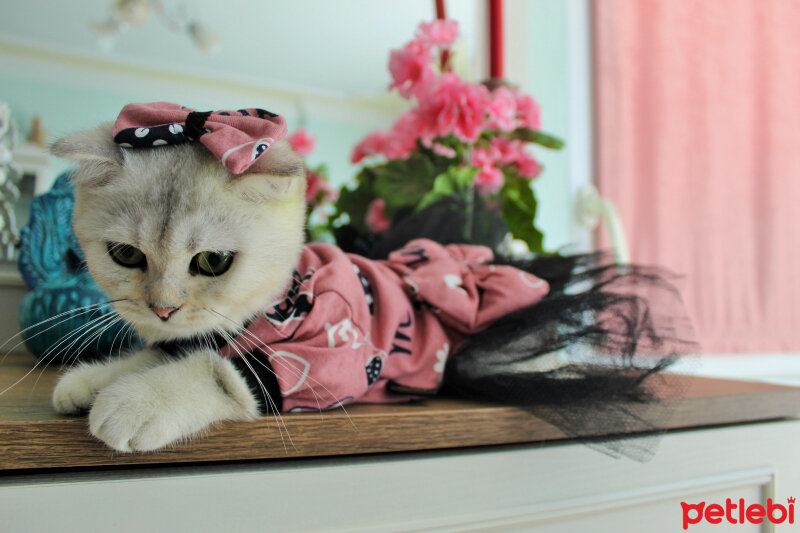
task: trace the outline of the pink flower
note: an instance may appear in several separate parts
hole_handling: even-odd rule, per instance
[[[377,131],[369,134],[354,147],[351,157],[351,162],[354,164],[359,162],[366,157],[372,155],[383,154],[386,146],[390,139],[390,134],[381,131]]]
[[[491,147],[496,151],[497,157],[496,161],[504,165],[515,165],[519,175],[526,178],[531,179],[535,178],[541,171],[541,165],[530,154],[526,149],[525,142],[518,140],[513,140],[500,136],[491,140]]]
[[[523,177],[530,179],[537,177],[541,173],[542,169],[541,165],[532,157],[523,151],[515,162],[518,174]]]
[[[488,146],[490,147],[480,146],[473,149],[470,155],[470,164],[474,167],[480,167],[493,166],[501,157],[501,153],[495,145]]]
[[[416,141],[418,140],[424,145],[430,147],[436,135],[432,128],[432,124],[429,124],[422,116],[418,107],[409,110],[402,114],[393,126],[392,131],[398,142],[409,149],[409,153],[416,148]]]
[[[541,117],[539,105],[531,96],[519,93],[516,96],[516,101],[517,113],[523,127],[535,130],[541,129]]]
[[[502,172],[494,166],[489,165],[483,166],[475,178],[474,181],[475,186],[480,193],[485,194],[493,194],[497,192],[502,188],[504,181],[504,177]]]
[[[370,231],[373,233],[382,233],[388,230],[391,225],[391,221],[386,217],[384,212],[385,208],[385,201],[381,198],[376,198],[369,205],[365,218],[365,223]]]
[[[287,139],[293,150],[302,156],[307,156],[313,151],[316,141],[316,137],[310,136],[304,128],[300,128],[290,135]]]
[[[310,170],[306,170],[306,175],[307,184],[306,191],[306,201],[311,202],[315,200],[317,196],[321,189],[321,185],[324,181],[322,177],[318,174]]]
[[[416,32],[416,38],[423,43],[433,46],[447,47],[451,45],[458,36],[459,32],[458,22],[454,20],[437,20],[427,23],[421,23]]]
[[[325,179],[322,175],[307,169],[306,174],[307,185],[306,190],[306,201],[309,203],[321,204],[333,201],[338,197],[337,191],[333,190],[329,183]]]
[[[435,76],[431,65],[432,59],[430,48],[426,45],[418,42],[412,41],[399,50],[393,50],[390,55],[389,68],[393,81],[389,89],[397,89],[401,96],[408,98],[421,92],[431,81]]]
[[[416,139],[426,137],[424,125],[420,121],[415,109],[411,109],[400,116],[394,123],[390,132],[377,131],[369,134],[355,147],[351,156],[351,162],[355,164],[367,156],[382,155],[388,159],[400,159],[408,157],[416,147]]]
[[[492,101],[488,107],[489,118],[488,127],[492,129],[496,129],[505,132],[510,132],[517,128],[519,124],[517,117],[517,96],[515,92],[506,87],[502,86],[495,89],[492,93]]]
[[[420,117],[433,136],[444,136],[452,134],[462,141],[471,143],[477,140],[484,128],[486,111],[490,101],[489,90],[483,85],[466,83],[453,73],[445,73],[434,82],[425,93],[418,96],[420,101],[419,112]]]
[[[452,148],[435,142],[432,146],[432,151],[437,154],[449,158],[454,158],[456,155],[456,151]]]
[[[522,141],[509,139],[505,137],[499,136],[491,140],[490,145],[497,155],[496,160],[504,164],[513,164],[519,156],[521,150],[523,150],[524,144]]]
[[[306,183],[307,181],[305,197],[307,202],[311,202],[315,199],[318,192],[320,188],[320,183],[322,179],[320,175],[311,171],[307,169],[306,172]]]
[[[391,133],[385,149],[384,154],[388,159],[403,158],[408,157],[415,148],[417,139],[426,137],[425,124],[421,122],[416,109],[412,109],[402,114],[395,122],[392,127]]]

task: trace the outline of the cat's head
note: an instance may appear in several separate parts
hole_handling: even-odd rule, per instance
[[[75,189],[74,230],[85,255],[91,275],[115,302],[116,311],[148,342],[188,337],[223,329],[230,331],[264,307],[286,286],[303,246],[305,207],[305,175],[302,161],[283,140],[270,147],[244,175],[233,175],[199,143],[150,148],[124,149],[113,143],[110,123],[93,130],[68,135],[52,145],[52,153],[80,162],[74,177]]]

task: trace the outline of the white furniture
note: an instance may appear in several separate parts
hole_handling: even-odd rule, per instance
[[[580,444],[523,446],[332,459],[298,460],[237,465],[16,476],[0,478],[0,529],[5,533],[23,532],[100,531],[129,532],[154,531],[421,531],[670,532],[683,531],[681,501],[725,503],[725,498],[744,498],[748,505],[772,498],[785,505],[787,497],[800,495],[800,468],[795,450],[800,434],[800,421],[781,421],[722,428],[677,432],[662,437],[654,460],[643,464],[624,459],[614,459]],[[688,531],[773,531],[771,524],[713,525],[690,525]]]

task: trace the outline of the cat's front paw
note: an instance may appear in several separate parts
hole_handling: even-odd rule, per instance
[[[102,391],[97,397],[89,415],[90,433],[114,449],[121,452],[150,451],[158,449],[180,440],[191,433],[182,427],[181,420],[176,418],[175,405],[162,396],[149,384],[139,376],[131,376],[121,379]]]
[[[252,418],[257,415],[257,406],[243,379],[235,371],[230,363],[222,360],[215,354],[202,353],[143,372],[122,377],[100,391],[95,400],[89,415],[90,432],[113,449],[124,452],[152,451],[183,441],[220,421]]]
[[[62,414],[75,415],[87,412],[92,404],[98,391],[99,384],[103,381],[100,377],[106,372],[102,368],[95,366],[82,366],[69,371],[60,378],[53,392],[53,405],[57,412]]]
[[[154,350],[141,350],[118,359],[81,365],[66,372],[60,379],[53,393],[53,405],[58,413],[72,415],[85,413],[90,409],[98,392],[110,384],[120,376],[150,368],[160,362],[160,354]]]

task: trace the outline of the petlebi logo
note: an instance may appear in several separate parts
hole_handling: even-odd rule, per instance
[[[724,521],[730,524],[760,524],[766,520],[774,524],[794,524],[795,518],[795,497],[788,497],[786,505],[775,503],[769,497],[766,506],[756,503],[748,505],[742,497],[737,501],[727,498],[724,505],[716,503],[709,503],[702,501],[698,503],[681,502],[683,525],[683,529],[687,530],[689,526],[705,522],[712,524],[719,524]]]

